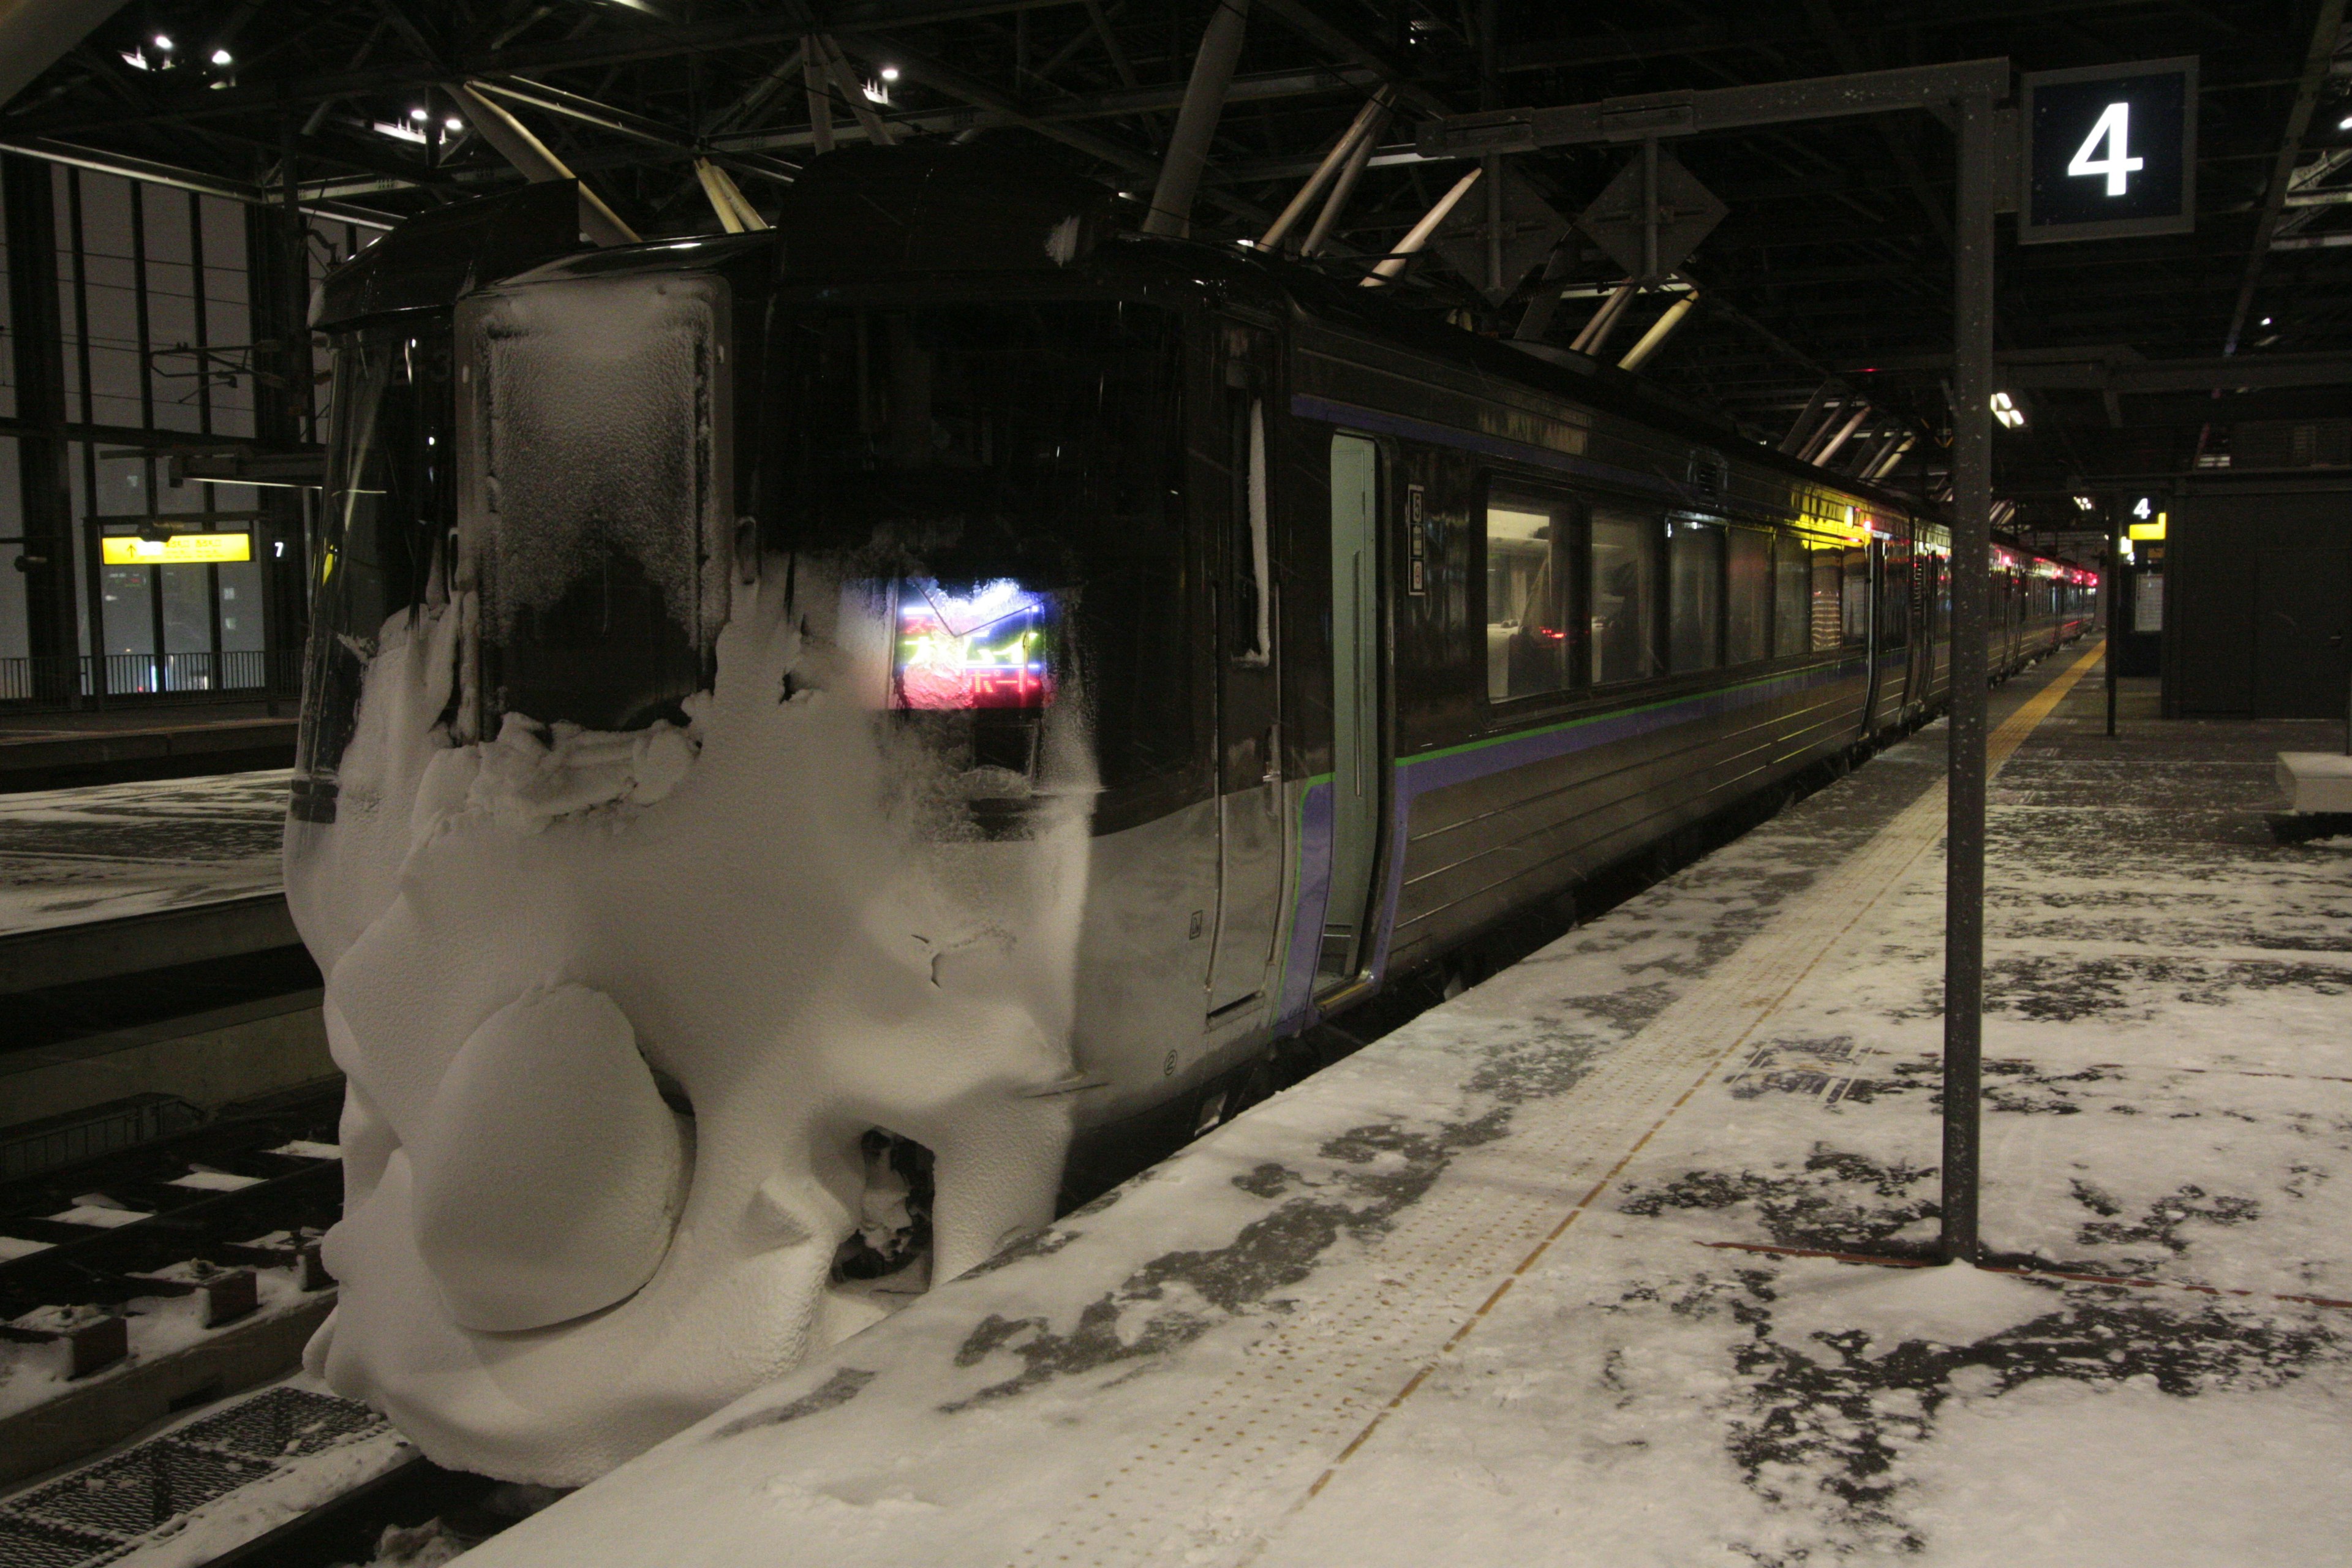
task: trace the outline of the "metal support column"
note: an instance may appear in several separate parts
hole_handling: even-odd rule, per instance
[[[2121,542],[2125,525],[2121,512],[2110,502],[2105,567],[2100,607],[2105,646],[2103,658],[2105,701],[2105,734],[2112,739],[2117,734],[2119,634],[2116,615],[2119,605],[2118,586],[2121,580]]]
[[[24,543],[22,547],[31,679],[28,694],[46,703],[80,705],[76,657],[79,650],[75,602],[72,515],[63,426],[66,414],[52,178],[48,165],[12,154],[0,159],[0,182],[4,182],[15,382],[19,416],[25,423],[16,437]]]
[[[1990,454],[1990,438],[1994,309],[1994,107],[1990,94],[1972,91],[1959,99],[1959,171],[1955,227],[1956,258],[1952,561],[1954,614],[1948,802],[1940,1247],[1946,1261],[1972,1260],[1978,1256],[1984,876],[1986,823]]]

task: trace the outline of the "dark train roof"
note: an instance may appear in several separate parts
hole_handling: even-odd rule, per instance
[[[893,148],[857,145],[813,161],[787,195],[772,231],[659,241],[544,258],[556,202],[574,199],[566,183],[437,212],[406,226],[330,279],[323,321],[331,323],[396,299],[422,304],[492,283],[669,270],[715,270],[772,279],[785,286],[856,287],[896,275],[963,279],[1066,277],[1115,285],[1153,276],[1223,299],[1303,315],[1345,333],[1464,364],[1479,374],[1581,404],[1722,451],[1750,464],[1895,511],[1946,521],[1940,506],[1816,467],[1749,439],[1718,416],[1611,363],[1552,347],[1539,356],[1507,342],[1470,332],[1309,264],[1235,246],[1139,235],[1121,227],[1116,193],[1026,155],[929,142]],[[522,267],[499,267],[537,248]]]

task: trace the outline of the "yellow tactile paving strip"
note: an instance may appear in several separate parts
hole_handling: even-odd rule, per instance
[[[1336,1268],[1221,1373],[1190,1410],[1118,1462],[1100,1487],[1070,1501],[1015,1563],[1248,1563],[1288,1515],[1314,1497],[1454,1347],[1468,1337],[1664,1124],[1754,1035],[1942,837],[1947,795],[1939,783],[1811,889],[1786,902],[1765,926],[1563,1095],[1517,1106],[1506,1138],[1465,1152],[1429,1194],[1406,1208],[1353,1267]],[[2021,707],[1990,737],[1989,765],[1997,770],[2102,657],[2095,647]]]

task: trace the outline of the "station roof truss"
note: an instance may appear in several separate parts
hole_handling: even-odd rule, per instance
[[[1698,0],[1547,6],[1482,0],[1254,0],[1192,214],[1195,237],[1238,242],[1260,235],[1377,93],[1390,108],[1318,264],[1359,276],[1395,247],[1466,165],[1423,157],[1415,127],[1451,115],[2001,58],[2026,72],[2192,55],[2201,62],[2196,228],[2190,233],[2020,248],[2006,217],[1999,237],[1997,379],[2021,417],[1997,432],[1995,494],[2016,501],[2015,525],[2081,530],[2078,501],[2229,466],[2241,428],[2341,419],[2352,363],[2352,44],[2341,0],[1817,0],[1772,6]],[[725,172],[754,209],[771,205],[824,139],[981,138],[1031,148],[1129,194],[1142,217],[1215,0],[142,0],[69,49],[0,109],[0,148],[261,203],[294,198],[318,216],[378,226],[523,178],[470,122],[463,92],[497,102],[646,237],[719,227],[700,159]],[[1603,353],[1613,360],[1693,288],[1699,300],[1643,370],[1775,445],[1804,423],[1847,431],[1831,463],[1935,496],[1948,482],[1956,138],[1934,113],[1912,111],[1675,136],[1672,155],[1728,209],[1664,288],[1629,300]],[[1640,149],[1601,142],[1510,154],[1510,200],[1461,205],[1474,242],[1491,211],[1556,245],[1499,247],[1526,268],[1511,279],[1470,278],[1484,244],[1433,243],[1406,270],[1402,293],[1471,329],[1515,336],[1536,307],[1544,342],[1570,346],[1625,275],[1605,247],[1572,225]]]

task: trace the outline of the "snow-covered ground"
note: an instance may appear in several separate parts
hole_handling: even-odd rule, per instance
[[[189,778],[0,795],[0,933],[107,920],[272,891],[281,885],[280,847],[289,772],[267,770]]]
[[[2317,727],[2141,724],[2116,743],[2098,734],[2095,680],[2043,723],[1995,737],[2015,753],[1993,785],[1984,1215],[1995,1268],[1915,1269],[1822,1256],[1932,1239],[1937,1202],[1942,731],[1931,730],[1684,873],[1220,1130],[1135,1182],[477,1550],[480,1568],[596,1562],[860,1563],[1511,1564],[2311,1564],[2352,1559],[2352,842],[2272,843],[2272,752],[2328,742]],[[2082,666],[2072,650],[1998,694],[1996,720]]]

